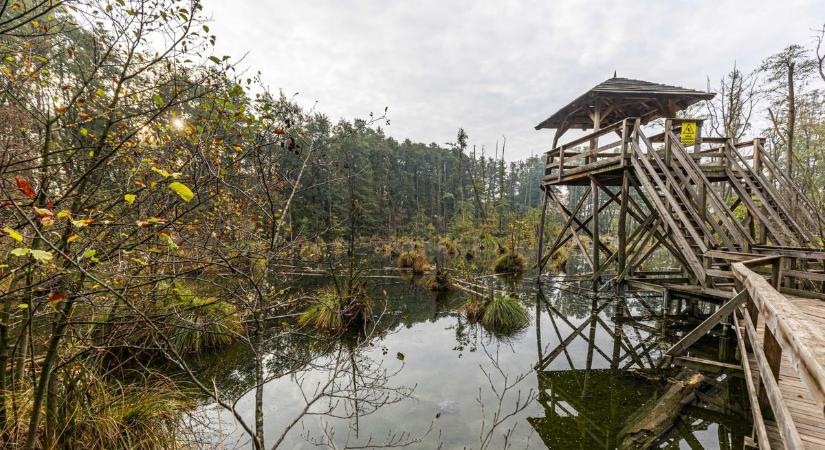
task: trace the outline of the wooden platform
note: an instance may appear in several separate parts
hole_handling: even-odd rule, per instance
[[[793,367],[793,363],[786,352],[781,360],[778,383],[784,402],[790,413],[806,449],[825,449],[825,419],[810,391],[806,387]],[[785,296],[808,317],[811,325],[825,329],[825,301],[791,296]],[[773,420],[765,420],[765,425],[772,448],[780,449],[784,447],[777,423]],[[757,327],[757,333],[759,337],[759,346],[764,346],[764,324],[761,320]],[[757,367],[757,362],[754,354],[750,354],[748,358],[750,367]],[[758,386],[758,374],[752,370],[751,377]]]

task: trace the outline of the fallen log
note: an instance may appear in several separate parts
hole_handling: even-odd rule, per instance
[[[654,445],[659,438],[672,427],[684,406],[695,398],[695,392],[703,383],[704,377],[701,373],[691,370],[684,370],[672,380],[672,384],[666,392],[653,402],[649,402],[628,419],[627,425],[620,431],[619,436],[622,449],[647,449]]]

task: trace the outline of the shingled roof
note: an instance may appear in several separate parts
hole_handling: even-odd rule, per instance
[[[561,131],[574,128],[587,129],[594,127],[592,116],[598,102],[601,116],[600,121],[603,125],[613,123],[628,117],[640,117],[645,122],[661,117],[672,116],[679,111],[699,101],[713,98],[715,94],[662,84],[624,78],[614,77],[599,84],[565,106],[535,127],[536,129],[555,128]]]

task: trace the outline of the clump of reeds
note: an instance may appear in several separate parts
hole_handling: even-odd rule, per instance
[[[443,238],[438,241],[437,245],[438,245],[446,255],[453,257],[459,254],[459,250],[457,242],[453,240],[447,238]]]
[[[526,257],[517,252],[507,250],[496,259],[494,263],[494,272],[500,274],[520,274],[525,270],[527,263]]]
[[[397,259],[397,267],[402,268],[412,269],[412,272],[418,274],[422,274],[430,269],[429,261],[425,253],[419,249],[414,249],[414,250],[402,252]]]
[[[491,330],[506,332],[518,330],[526,326],[529,321],[529,314],[526,308],[516,298],[509,296],[500,296],[496,295],[484,305],[484,310],[481,322],[484,327]]]
[[[330,332],[338,332],[357,329],[372,321],[373,315],[371,303],[363,288],[354,288],[348,295],[341,295],[334,286],[327,286],[316,291],[312,305],[302,313],[298,320],[300,324],[309,326],[318,330]]]

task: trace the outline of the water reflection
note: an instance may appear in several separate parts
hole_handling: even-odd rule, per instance
[[[584,291],[559,284],[552,289],[537,290],[536,335],[538,354],[536,376],[543,416],[532,416],[527,419],[547,447],[563,449],[620,448],[624,437],[632,426],[654,408],[668,386],[664,377],[675,373],[659,369],[661,357],[683,331],[691,329],[710,312],[710,306],[693,301],[664,301],[661,297],[629,292],[620,297],[602,293],[583,295]],[[741,448],[750,425],[744,407],[743,381],[729,373],[707,374],[707,388],[698,392],[671,429],[658,439],[657,448]],[[727,361],[732,345],[725,330],[719,336],[708,336],[698,344],[692,353],[714,360]],[[541,328],[541,314],[547,315],[550,325],[549,330]],[[542,338],[552,344],[542,345]]]
[[[595,293],[584,284],[554,282],[537,289],[532,281],[498,286],[514,292],[533,314],[531,327],[509,336],[492,334],[461,316],[461,305],[467,298],[460,294],[436,295],[417,286],[414,280],[382,280],[373,285],[375,298],[387,298],[387,310],[377,334],[366,340],[330,340],[294,333],[281,333],[273,326],[267,367],[270,381],[265,385],[266,437],[268,447],[279,441],[282,448],[330,448],[400,446],[411,448],[617,448],[631,419],[654,404],[669,385],[664,378],[676,373],[658,369],[659,360],[670,345],[712,311],[709,305],[677,300],[665,303],[660,296],[629,292],[618,298],[611,287]],[[708,373],[708,387],[692,401],[674,427],[660,439],[662,448],[740,448],[749,429],[742,381],[734,373]],[[203,362],[204,379],[216,379],[216,389],[237,400],[236,409],[247,419],[253,410],[254,369],[242,345]],[[228,448],[248,448],[248,442],[228,414],[211,409],[210,442]],[[725,361],[732,357],[734,344],[724,331],[715,332],[698,342],[690,355]]]

